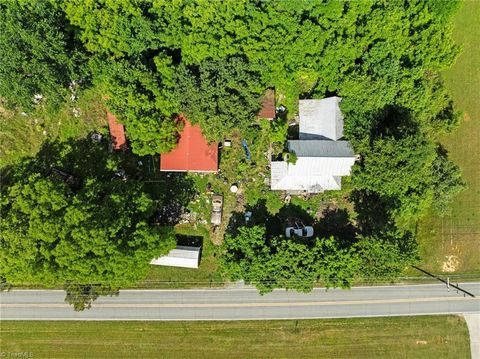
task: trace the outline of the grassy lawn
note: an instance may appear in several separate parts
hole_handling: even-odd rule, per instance
[[[456,106],[465,113],[459,128],[456,132],[441,139],[442,144],[447,148],[450,157],[461,167],[464,177],[468,183],[468,189],[459,195],[453,203],[451,215],[441,218],[432,214],[419,223],[418,236],[421,247],[422,267],[435,272],[480,273],[480,136],[480,99],[479,95],[480,81],[480,48],[477,43],[480,36],[480,1],[465,1],[463,7],[456,16],[454,37],[464,50],[453,67],[444,73],[446,84],[452,95]]]
[[[84,137],[91,131],[100,129],[106,125],[105,106],[96,89],[90,89],[82,92],[74,104],[68,101],[57,111],[51,109],[39,107],[35,113],[21,113],[8,111],[0,107],[0,165],[9,164],[27,156],[34,156],[40,149],[45,140],[64,140]],[[73,107],[79,109],[79,114],[76,118],[72,112]]]
[[[133,356],[143,358],[317,358],[465,358],[469,357],[469,342],[468,331],[463,318],[454,316],[399,317],[326,320],[216,322],[121,322],[1,321],[1,352],[31,352],[34,358],[125,358]]]
[[[208,230],[204,227],[200,226],[196,229],[188,225],[176,227],[177,234],[191,236],[200,237],[203,239],[201,263],[199,269],[180,268],[160,266],[156,266],[152,265],[147,276],[143,281],[139,283],[137,287],[144,288],[179,288],[202,287],[210,287],[223,285],[223,281],[218,269],[218,265],[216,257],[218,254],[218,248],[210,241]]]

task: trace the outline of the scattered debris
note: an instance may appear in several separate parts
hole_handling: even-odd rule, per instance
[[[63,181],[69,185],[74,188],[76,188],[80,187],[81,181],[79,178],[73,175],[54,167],[52,167],[47,173],[47,177],[54,177],[59,179]]]
[[[210,182],[208,182],[206,186],[206,192],[207,194],[211,194],[213,193],[212,186]]]
[[[92,133],[91,138],[92,141],[96,143],[100,143],[103,137],[101,134],[97,133]]]
[[[39,94],[35,94],[33,100],[33,101],[35,104],[39,104],[43,98],[43,95]]]
[[[184,207],[177,202],[173,202],[168,204],[161,207],[159,213],[157,217],[157,221],[161,224],[168,225],[173,225],[178,223],[183,217],[182,216],[184,212]]]
[[[80,115],[80,109],[75,107],[75,108],[72,109],[72,113],[74,117],[79,117]]]
[[[282,103],[281,105],[276,108],[276,113],[279,115],[285,113],[287,109]]]
[[[123,181],[126,181],[128,179],[126,173],[124,169],[119,169],[121,170],[117,170],[114,174],[114,177],[111,179],[119,179]]]
[[[71,94],[70,96],[70,100],[74,103],[77,99],[77,90],[81,81],[82,80],[76,81],[77,80],[72,80],[69,85],[69,89]]]
[[[240,194],[237,194],[236,200],[236,204],[237,208],[243,207],[245,204],[245,197],[244,195],[239,193]]]
[[[251,161],[251,153],[248,147],[248,145],[245,139],[243,139],[242,142],[242,146],[244,149],[247,161]]]
[[[457,256],[453,255],[447,255],[449,256],[445,256],[447,261],[443,262],[442,269],[443,272],[455,272],[459,264],[459,261]]]

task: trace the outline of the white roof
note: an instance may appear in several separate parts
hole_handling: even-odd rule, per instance
[[[191,268],[199,268],[200,251],[200,247],[181,246],[177,246],[176,248],[171,250],[168,255],[157,258],[152,260],[149,264],[157,265],[178,267]]]
[[[271,162],[271,190],[297,190],[306,191],[310,193],[319,193],[328,190],[341,190],[341,177],[346,176],[351,174],[351,168],[355,161],[355,157],[299,157],[294,165],[283,161],[277,161]]]
[[[328,97],[330,98],[299,100],[299,116],[300,120],[299,129],[299,140],[323,140],[327,139],[335,141],[343,137],[343,116],[340,110],[339,104],[342,99],[339,97]]]

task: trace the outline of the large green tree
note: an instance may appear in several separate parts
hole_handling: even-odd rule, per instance
[[[173,149],[176,145],[180,128],[180,122],[175,121],[175,114],[179,111],[178,101],[174,93],[174,69],[170,67],[172,59],[165,55],[158,55],[153,59],[152,63],[146,64],[140,59],[132,60],[119,59],[114,60],[101,56],[92,59],[90,64],[97,84],[107,98],[107,104],[126,127],[127,135],[131,141],[133,153],[141,155],[164,153]]]
[[[145,276],[151,259],[164,254],[175,245],[174,228],[152,225],[153,217],[158,205],[145,190],[144,184],[127,171],[127,181],[114,174],[125,167],[114,154],[108,154],[99,146],[87,140],[71,145],[57,143],[44,147],[36,160],[26,160],[10,169],[2,189],[1,211],[2,215],[0,242],[0,276],[10,283],[26,283],[52,285],[100,285],[104,288],[118,288],[134,284]],[[49,171],[55,167],[78,177],[76,179]]]
[[[461,177],[460,169],[448,159],[446,151],[439,146],[425,128],[413,116],[409,111],[394,109],[386,109],[383,114],[369,119],[371,128],[364,128],[366,135],[362,140],[355,139],[356,149],[361,155],[362,160],[354,167],[352,182],[356,189],[375,193],[388,202],[393,203],[393,211],[405,219],[409,218],[414,220],[432,206],[441,212],[445,212],[455,195],[465,188],[465,184]]]
[[[32,174],[23,181],[10,187],[2,195],[2,223],[1,246],[2,276],[12,283],[41,283],[47,285],[55,285],[71,282],[78,284],[100,283],[119,287],[132,284],[145,276],[150,260],[168,251],[175,243],[172,229],[151,227],[148,221],[153,211],[153,202],[139,185],[121,181],[103,182],[87,179],[80,190],[72,190],[68,184],[37,174]]]
[[[384,233],[368,236],[359,236],[358,241],[355,245],[355,249],[358,253],[361,263],[359,267],[359,275],[364,282],[378,282],[394,280],[403,273],[408,266],[415,263],[418,256],[416,243],[411,234],[412,233],[402,233],[398,231],[392,231],[389,233]]]
[[[18,1],[0,0],[0,98],[6,99],[6,105],[10,107],[19,106],[26,110],[31,110],[34,105],[34,95],[44,96],[42,100],[54,105],[58,104],[65,99],[69,82],[80,80],[86,76],[85,55],[81,42],[76,39],[74,32],[61,8],[51,1]]]
[[[353,183],[356,188],[376,192],[385,197],[394,199],[398,202],[397,206],[403,211],[414,214],[428,208],[431,203],[433,194],[429,185],[429,180],[432,170],[432,166],[435,156],[435,146],[424,135],[410,134],[399,138],[391,136],[380,137],[373,139],[372,143],[362,154],[363,158],[361,164],[354,168],[353,177]]]
[[[276,288],[283,288],[306,292],[311,291],[317,282],[321,280],[326,287],[334,287],[349,288],[358,267],[358,259],[354,252],[347,248],[341,248],[335,238],[309,238],[307,242],[297,238],[286,238],[282,236],[268,238],[265,228],[260,226],[240,227],[236,235],[226,235],[224,243],[225,252],[221,259],[222,269],[232,281],[242,279],[248,284],[254,284],[261,293],[267,293]]]
[[[71,23],[81,29],[80,37],[89,51],[108,55],[116,58],[131,55],[136,55],[148,49],[157,49],[159,45],[158,40],[159,33],[155,31],[158,24],[152,21],[153,15],[148,11],[152,5],[152,0],[117,0],[113,1],[103,0],[90,1],[78,0],[63,0],[62,5]]]
[[[263,89],[258,72],[254,71],[243,58],[230,58],[222,61],[205,60],[197,67],[181,65],[175,76],[177,92],[181,105],[182,110],[190,120],[201,125],[202,131],[209,139],[219,141],[235,129],[245,130],[247,125],[251,123],[259,109],[259,99]]]

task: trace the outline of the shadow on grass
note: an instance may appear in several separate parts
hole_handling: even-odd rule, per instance
[[[357,215],[357,226],[360,233],[364,235],[370,235],[380,233],[395,227],[395,222],[391,212],[394,207],[394,204],[392,200],[387,200],[376,193],[364,190],[355,190],[350,194],[350,199],[354,204],[354,208]]]
[[[228,225],[226,233],[235,236],[238,232],[238,227],[246,226],[265,225],[268,238],[281,235],[285,233],[285,229],[290,226],[295,226],[296,223],[300,224],[302,223],[306,226],[311,226],[314,222],[314,218],[300,206],[294,205],[287,205],[281,208],[276,215],[272,215],[268,212],[265,199],[260,199],[255,205],[246,207],[245,212],[233,212]],[[247,219],[246,213],[251,213],[251,216]]]
[[[321,218],[314,226],[316,234],[320,237],[326,238],[332,236],[334,236],[339,242],[342,247],[347,247],[351,245],[355,242],[357,234],[357,230],[350,219],[350,213],[345,209],[327,207],[321,214]]]

